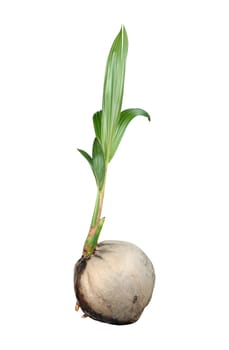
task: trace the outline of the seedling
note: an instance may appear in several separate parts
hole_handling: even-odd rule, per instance
[[[102,110],[94,114],[93,121],[95,135],[91,155],[81,149],[77,149],[90,165],[96,181],[97,193],[94,209],[88,234],[84,244],[82,258],[75,264],[74,277],[74,285],[77,301],[76,309],[81,307],[85,314],[97,320],[114,324],[126,324],[134,322],[138,319],[151,298],[154,286],[155,276],[153,265],[147,256],[136,246],[128,242],[116,241],[106,241],[97,243],[105,220],[102,216],[102,211],[108,166],[115,154],[128,125],[137,116],[142,116],[150,120],[149,114],[144,110],[139,108],[122,110],[126,62],[128,47],[128,41],[126,29],[122,26],[120,31],[114,41],[109,53],[106,66],[103,93]]]

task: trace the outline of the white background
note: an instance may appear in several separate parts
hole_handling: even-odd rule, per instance
[[[2,0],[0,7],[0,119],[0,177],[0,289],[1,349],[111,349],[173,349],[180,350],[229,349],[228,329],[229,321],[228,251],[229,171],[228,163],[229,95],[229,14],[227,1],[196,0],[188,1],[98,1],[6,1]],[[80,255],[91,217],[95,196],[95,184],[90,169],[75,148],[80,147],[89,151],[93,140],[92,114],[101,108],[103,79],[107,53],[121,25],[125,24],[129,38],[129,49],[123,108],[138,107],[146,109],[152,116],[151,123],[140,117],[132,122],[109,169],[104,211],[106,222],[100,239],[120,239],[132,241],[141,247],[153,261],[157,276],[155,292],[151,302],[138,322],[132,325],[119,327],[83,319],[74,310],[75,300],[72,283],[73,265]]]

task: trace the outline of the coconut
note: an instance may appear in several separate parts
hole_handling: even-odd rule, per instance
[[[86,315],[96,320],[113,324],[128,324],[137,321],[150,300],[152,295],[155,279],[154,269],[151,262],[141,249],[131,243],[119,241],[106,241],[99,243],[99,238],[105,219],[102,215],[103,204],[108,166],[116,152],[128,125],[136,116],[141,116],[150,120],[150,114],[141,108],[131,108],[122,110],[122,105],[128,47],[128,39],[126,29],[122,26],[112,45],[108,56],[105,73],[103,94],[102,109],[93,115],[93,124],[95,132],[91,155],[82,149],[77,149],[89,164],[96,181],[97,191],[95,205],[88,233],[83,248],[83,254],[80,260],[76,263],[74,271],[74,287],[77,300],[76,311],[80,306]],[[119,201],[123,195],[121,191]],[[137,137],[136,142],[140,143]]]
[[[134,244],[123,241],[104,241],[96,245],[94,253],[88,256],[84,256],[76,263],[74,271],[74,288],[78,304],[86,315],[96,320],[108,323],[120,325],[129,324],[138,320],[144,309],[148,304],[152,296],[155,280],[155,274],[153,266],[150,260],[142,250]]]

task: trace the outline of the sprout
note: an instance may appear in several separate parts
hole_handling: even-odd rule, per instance
[[[113,158],[129,123],[135,116],[143,116],[150,120],[150,116],[145,110],[137,108],[121,110],[123,97],[128,40],[125,28],[122,26],[120,31],[114,41],[109,53],[106,66],[103,94],[102,110],[95,113],[93,117],[93,122],[95,134],[91,155],[81,149],[77,149],[90,165],[96,181],[97,191],[95,206],[88,234],[84,244],[82,258],[75,264],[74,277],[74,285],[77,302],[77,310],[80,306],[86,315],[100,321],[116,324],[126,324],[134,322],[138,319],[151,298],[155,280],[155,275],[152,263],[146,255],[136,246],[128,242],[112,241],[97,242],[105,220],[102,216],[102,211],[108,165]]]

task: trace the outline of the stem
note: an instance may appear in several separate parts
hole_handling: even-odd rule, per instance
[[[94,210],[91,222],[91,227],[94,227],[95,226],[97,221],[98,215],[100,204],[101,192],[99,190],[98,188],[97,193],[95,204]]]
[[[107,165],[106,163],[105,177],[103,185],[101,189],[98,188],[96,198],[95,205],[91,222],[90,228],[86,239],[84,244],[83,251],[83,255],[86,256],[92,255],[94,251],[97,244],[98,237],[101,230],[104,219],[101,219],[101,215],[102,211],[104,196],[106,179],[107,171]]]

